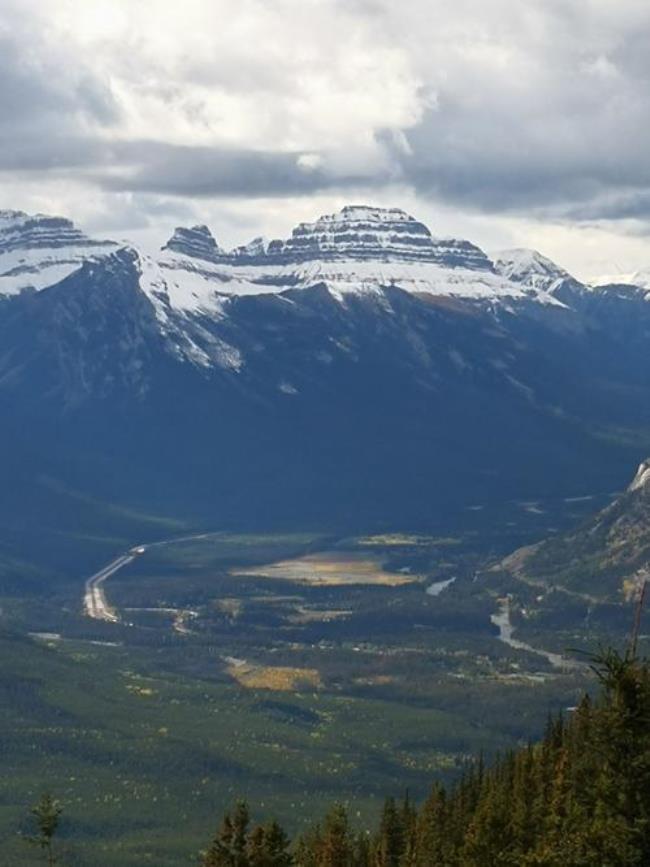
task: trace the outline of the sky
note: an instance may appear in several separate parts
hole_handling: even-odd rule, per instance
[[[583,278],[650,267],[650,3],[641,0],[235,0],[0,0],[0,207],[66,215],[94,234],[152,245],[163,242],[175,226],[206,222],[224,247],[244,243],[256,236],[285,237],[294,225],[351,203],[401,207],[428,224],[434,235],[466,237],[488,250],[520,246],[534,247]]]

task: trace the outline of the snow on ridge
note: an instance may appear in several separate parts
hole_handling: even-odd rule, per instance
[[[628,487],[628,492],[631,492],[645,488],[650,485],[650,459],[643,460],[638,468],[636,475]]]
[[[138,266],[140,273],[140,286],[152,303],[160,323],[166,323],[169,319],[171,311],[202,312],[217,316],[223,308],[223,299],[218,290],[220,285],[217,275],[208,269],[195,266],[194,260],[184,261],[189,257],[177,256],[168,256],[157,261],[153,257],[140,254],[138,258]]]
[[[43,248],[32,250],[16,250],[6,253],[0,253],[0,296],[14,296],[26,291],[40,291],[61,281],[82,267],[84,262],[101,259],[118,249],[118,245],[110,247],[104,244],[99,245],[85,244],[81,246],[67,245],[63,247]]]
[[[225,317],[225,309],[230,299],[219,292],[209,272],[196,268],[174,268],[173,263],[179,264],[175,257],[169,257],[165,265],[150,256],[137,254],[136,263],[139,273],[139,286],[152,304],[161,331],[177,358],[206,369],[216,366],[235,373],[239,372],[245,363],[240,350],[210,332],[192,314],[207,316],[213,322]],[[178,270],[182,271],[182,279],[178,278]]]
[[[68,219],[40,214],[29,215],[21,211],[6,211],[0,211],[0,296],[10,296],[19,294],[24,291],[39,291],[61,281],[79,268],[86,261],[102,257],[118,249],[119,245],[111,241],[96,240],[87,236]]]
[[[596,288],[612,285],[620,285],[633,286],[643,290],[650,290],[650,268],[626,273],[620,273],[612,275],[602,275],[589,281],[589,285]]]
[[[574,280],[569,272],[536,250],[527,248],[516,248],[492,254],[495,270],[505,278],[514,282],[526,285],[533,289],[541,289],[550,290],[558,283],[565,280]]]
[[[227,253],[204,224],[176,230],[168,243],[152,257],[138,252],[143,292],[152,300],[159,322],[166,322],[174,310],[184,315],[221,316],[228,296],[268,294],[326,283],[338,299],[347,294],[378,293],[391,284],[411,292],[475,299],[534,299],[544,304],[560,304],[548,292],[549,284],[540,277],[531,283],[521,278],[522,269],[567,274],[538,253],[518,251],[517,268],[496,267],[480,248],[463,239],[435,239],[425,225],[401,209],[351,205],[309,223],[299,223],[288,240],[267,242],[260,238]],[[0,295],[16,294],[26,289],[38,290],[62,280],[85,262],[121,248],[113,242],[94,241],[64,218],[25,214],[18,211],[1,211],[0,216]]]
[[[417,222],[415,218],[402,209],[396,207],[390,208],[384,208],[365,205],[347,205],[337,212],[322,216],[316,220],[317,223],[342,222],[365,222],[369,221],[376,222]],[[313,225],[308,222],[299,225]]]
[[[324,282],[335,298],[341,299],[347,294],[380,294],[386,287],[394,286],[409,292],[483,300],[506,298],[513,300],[531,298],[531,289],[494,272],[466,267],[447,268],[438,263],[415,261],[348,260],[312,259],[299,264],[258,265],[250,264],[210,263],[187,256],[164,251],[157,264],[161,275],[158,279],[165,283],[166,302],[170,307],[184,311],[201,313],[223,308],[223,299],[228,296],[278,293],[291,288],[302,290]],[[564,306],[541,287],[533,294],[540,303]]]

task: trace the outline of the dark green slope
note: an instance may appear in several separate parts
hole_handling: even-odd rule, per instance
[[[564,588],[600,601],[621,602],[633,598],[643,582],[650,577],[650,462],[644,460],[628,489],[607,507],[575,530],[548,539],[542,543],[509,559],[508,564],[522,577],[541,582],[548,587]]]
[[[415,296],[391,285],[376,295],[349,297],[343,305],[323,285],[279,294],[233,298],[224,318],[198,318],[189,325],[223,344],[237,347],[245,362],[241,369],[201,368],[177,357],[156,326],[154,310],[139,287],[136,263],[126,251],[37,294],[20,296],[0,304],[0,475],[0,529],[17,553],[54,572],[79,565],[57,541],[76,523],[81,501],[201,527],[328,527],[347,531],[401,526],[424,527],[467,505],[605,491],[619,485],[627,467],[646,453],[650,442],[650,385],[646,365],[650,306],[632,298],[605,308],[599,299],[577,295],[566,309],[525,301],[509,306]],[[122,536],[106,525],[102,507],[82,515],[85,536]]]

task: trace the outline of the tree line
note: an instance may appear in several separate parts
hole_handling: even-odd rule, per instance
[[[488,769],[480,759],[474,763],[451,790],[435,783],[425,803],[417,809],[407,796],[398,801],[387,798],[377,827],[371,833],[353,829],[343,805],[335,804],[319,824],[293,841],[275,821],[252,827],[247,806],[241,801],[227,814],[202,857],[202,867],[507,867],[640,867],[650,864],[650,668],[646,662],[609,650],[594,660],[594,667],[602,688],[597,701],[585,696],[566,718],[550,719],[541,742],[504,754]]]

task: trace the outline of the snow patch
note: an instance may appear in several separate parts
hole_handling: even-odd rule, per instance
[[[628,491],[632,492],[644,488],[650,484],[650,459],[647,459],[640,464],[634,479],[628,487]]]

